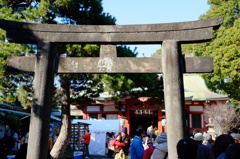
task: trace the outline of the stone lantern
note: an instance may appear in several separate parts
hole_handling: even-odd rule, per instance
[[[207,132],[211,135],[212,135],[213,138],[215,134],[214,126],[212,118],[209,118],[209,121],[207,125],[205,126],[208,127],[208,131]]]

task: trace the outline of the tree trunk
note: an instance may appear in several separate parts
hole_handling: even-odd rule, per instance
[[[63,158],[64,153],[69,143],[70,138],[71,134],[71,128],[70,109],[70,102],[69,104],[70,96],[70,92],[69,87],[70,89],[70,84],[67,77],[60,77],[61,86],[62,94],[63,94],[62,97],[62,124],[59,136],[53,147],[53,148],[50,153],[53,159],[59,159]]]

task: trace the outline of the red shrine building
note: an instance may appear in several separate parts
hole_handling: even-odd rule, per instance
[[[167,132],[167,122],[165,118],[165,110],[164,105],[162,106],[158,105],[156,99],[151,99],[147,97],[141,97],[138,99],[132,99],[129,97],[123,98],[120,103],[116,106],[115,101],[107,101],[103,98],[109,95],[106,93],[101,95],[95,103],[85,107],[82,111],[82,116],[77,118],[86,119],[92,119],[109,120],[116,119],[120,120],[121,127],[128,127],[128,133],[131,134],[135,129],[140,127],[146,130],[150,125],[157,126],[160,132]],[[186,112],[187,126],[189,133],[196,129],[202,131],[206,131],[209,129],[205,126],[209,123],[205,122],[203,113],[205,108],[209,105],[218,102],[226,102],[230,99],[224,95],[211,92],[207,87],[204,79],[197,74],[184,74],[184,84],[185,104]]]

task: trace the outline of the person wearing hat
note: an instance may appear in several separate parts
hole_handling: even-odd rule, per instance
[[[211,148],[213,142],[212,141],[212,136],[208,133],[204,133],[206,134],[202,137],[204,137],[203,144]]]
[[[167,133],[163,132],[161,134],[157,136],[155,141],[159,144],[157,145],[156,146],[152,154],[151,159],[167,159],[168,157],[168,150],[167,137]]]
[[[121,142],[125,144],[126,145],[122,147],[123,151],[126,156],[128,156],[130,144],[130,139],[127,133],[127,127],[124,127],[121,131]]]
[[[207,146],[202,144],[204,139],[203,134],[200,132],[199,132],[195,134],[193,140],[195,140],[198,144],[198,150],[197,159],[211,159],[211,154],[210,150],[211,148]]]
[[[233,134],[235,135],[230,135],[234,138],[235,142],[236,143],[240,143],[240,134],[238,133]]]

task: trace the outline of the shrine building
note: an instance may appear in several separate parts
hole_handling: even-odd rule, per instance
[[[136,128],[140,127],[146,130],[150,125],[157,126],[160,132],[167,132],[167,122],[165,116],[165,109],[164,105],[159,105],[156,99],[152,99],[147,97],[141,97],[137,99],[133,99],[129,96],[122,99],[121,98],[121,102],[116,105],[116,101],[108,101],[104,99],[111,96],[105,91],[96,101],[96,102],[83,108],[82,111],[78,110],[71,110],[76,113],[72,113],[73,118],[86,119],[109,120],[113,119],[120,120],[121,127],[128,127],[128,133],[132,134]],[[187,127],[190,134],[195,128],[201,131],[206,131],[209,129],[205,126],[209,123],[205,123],[203,112],[205,108],[208,105],[218,102],[226,103],[229,99],[228,96],[212,92],[208,89],[204,80],[200,75],[196,74],[183,74],[184,82],[185,105],[186,111]]]

